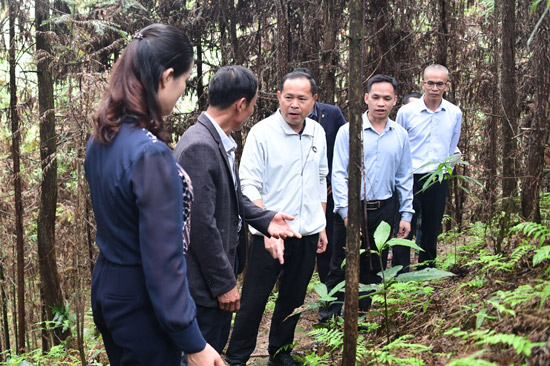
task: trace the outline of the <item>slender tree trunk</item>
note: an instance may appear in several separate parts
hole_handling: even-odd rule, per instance
[[[349,4],[350,21],[349,26],[349,35],[350,39],[349,52],[349,89],[350,111],[349,115],[350,121],[350,147],[348,193],[348,220],[346,245],[345,300],[344,348],[343,353],[342,366],[350,366],[355,365],[358,331],[357,327],[358,313],[359,260],[361,214],[360,210],[361,156],[361,128],[362,122],[361,118],[363,106],[362,69],[362,51],[361,46],[362,42],[363,0],[351,0]]]
[[[338,59],[337,44],[337,33],[335,30],[340,28],[340,24],[342,16],[342,0],[327,0],[323,10],[323,40],[321,62],[322,71],[321,74],[322,87],[320,91],[320,100],[330,104],[334,103],[335,98],[336,76]]]
[[[501,80],[500,85],[501,103],[504,114],[502,121],[502,144],[503,148],[502,153],[503,174],[502,187],[502,196],[509,204],[505,203],[507,211],[512,210],[514,201],[511,198],[516,195],[517,183],[515,164],[517,156],[516,136],[518,114],[517,101],[517,93],[515,63],[515,47],[516,39],[515,24],[516,0],[504,0],[502,3],[502,28],[501,37],[502,47]]]
[[[278,48],[278,70],[277,79],[281,81],[283,77],[290,70],[289,63],[290,25],[289,24],[288,9],[289,5],[287,0],[275,0],[277,12],[277,20]]]
[[[16,62],[15,55],[15,24],[17,4],[15,0],[9,0],[9,32],[10,36],[9,59],[10,89],[10,109],[12,133],[12,150],[14,181],[14,190],[15,212],[16,218],[15,226],[17,261],[17,302],[18,324],[18,342],[17,349],[19,353],[25,352],[25,342],[26,324],[25,307],[24,248],[23,210],[20,168],[20,150],[21,136],[19,122],[19,116],[17,108]]]
[[[49,0],[35,0],[36,24],[37,74],[39,95],[40,131],[40,152],[42,171],[42,178],[40,202],[38,221],[38,251],[40,276],[47,316],[49,320],[53,319],[53,311],[63,307],[63,299],[60,286],[56,261],[55,238],[55,226],[57,195],[57,166],[53,82],[50,67],[50,42],[46,39],[49,26],[46,22],[49,18]],[[61,328],[55,328],[54,333],[54,344],[58,344],[69,335],[69,331],[63,332]]]
[[[18,304],[14,300],[12,303],[12,319],[13,327],[15,335],[15,350],[19,350],[18,322],[17,309]],[[17,286],[13,284],[12,289],[12,299],[16,299],[17,297],[16,292],[17,294]],[[15,278],[15,273],[13,273],[11,278]]]
[[[447,2],[447,0],[438,0],[439,26],[438,34],[437,38],[438,48],[437,47],[438,53],[436,57],[436,63],[447,66],[447,48],[449,31],[448,30]]]
[[[523,217],[531,221],[540,223],[541,218],[540,213],[540,202],[539,198],[543,169],[544,147],[547,140],[550,121],[550,73],[550,45],[548,41],[550,38],[550,16],[546,16],[540,25],[537,35],[533,41],[532,46],[534,50],[532,58],[534,66],[534,75],[537,75],[537,83],[535,83],[535,101],[534,116],[529,133],[528,142],[527,169],[522,182],[521,207]],[[539,18],[542,12],[538,11],[536,17]],[[543,10],[544,6],[540,5],[539,10]]]
[[[498,124],[497,117],[499,109],[497,81],[498,81],[498,52],[499,18],[499,5],[495,2],[494,9],[492,16],[492,35],[491,40],[492,46],[490,52],[491,62],[489,67],[490,75],[492,75],[492,80],[490,80],[490,104],[486,107],[491,109],[488,111],[489,118],[487,128],[487,133],[489,141],[488,152],[486,164],[487,169],[486,192],[486,198],[488,210],[487,214],[490,222],[493,216],[496,198],[497,184],[496,180],[497,174],[497,167],[498,163],[497,158],[497,132]],[[500,241],[494,242],[490,239],[491,244],[495,245],[494,249],[495,253],[500,252]],[[493,229],[490,223],[491,233]]]
[[[196,40],[197,54],[196,62],[197,76],[197,90],[196,88],[197,93],[198,105],[200,111],[206,110],[208,104],[208,100],[207,96],[204,92],[203,75],[203,62],[202,41],[202,37],[199,35]]]
[[[4,267],[2,261],[0,261],[0,283],[1,289],[2,311],[2,322],[4,338],[4,342],[6,351],[6,356],[9,356],[11,354],[10,339],[9,332],[8,315],[7,302],[7,298],[5,290],[5,284]],[[0,355],[0,361],[3,361],[3,357],[4,356]]]

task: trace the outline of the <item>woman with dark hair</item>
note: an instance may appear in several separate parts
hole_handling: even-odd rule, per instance
[[[188,355],[190,365],[224,365],[219,355],[202,337],[195,318],[195,306],[188,289],[184,252],[188,244],[188,228],[192,194],[190,182],[185,172],[175,161],[166,143],[169,137],[163,126],[163,117],[170,114],[179,97],[184,93],[193,64],[193,49],[185,35],[175,27],[154,23],[138,32],[114,67],[108,88],[94,120],[94,130],[87,147],[85,169],[90,188],[97,228],[96,241],[100,251],[92,280],[92,308],[95,323],[102,334],[105,346],[111,365],[179,365],[182,350]]]

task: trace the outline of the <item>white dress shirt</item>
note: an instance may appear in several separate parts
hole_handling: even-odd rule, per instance
[[[262,199],[265,209],[289,214],[295,217],[295,221],[290,221],[289,225],[304,236],[319,233],[326,227],[325,215],[321,203],[326,201],[327,190],[326,179],[328,169],[325,132],[321,125],[313,120],[306,118],[304,128],[301,134],[295,132],[284,119],[279,110],[274,114],[254,125],[248,134],[244,148],[239,170],[242,192],[252,201]],[[260,235],[260,233],[251,227],[252,234]]]

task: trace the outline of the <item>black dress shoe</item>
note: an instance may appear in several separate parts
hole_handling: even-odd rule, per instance
[[[268,366],[303,366],[303,363],[300,362],[295,360],[289,353],[280,353],[275,356],[270,356],[268,363]]]

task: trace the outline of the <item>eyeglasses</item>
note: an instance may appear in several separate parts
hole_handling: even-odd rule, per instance
[[[444,89],[448,82],[440,82],[426,81],[425,84],[428,88],[432,88],[435,86],[439,89]]]

